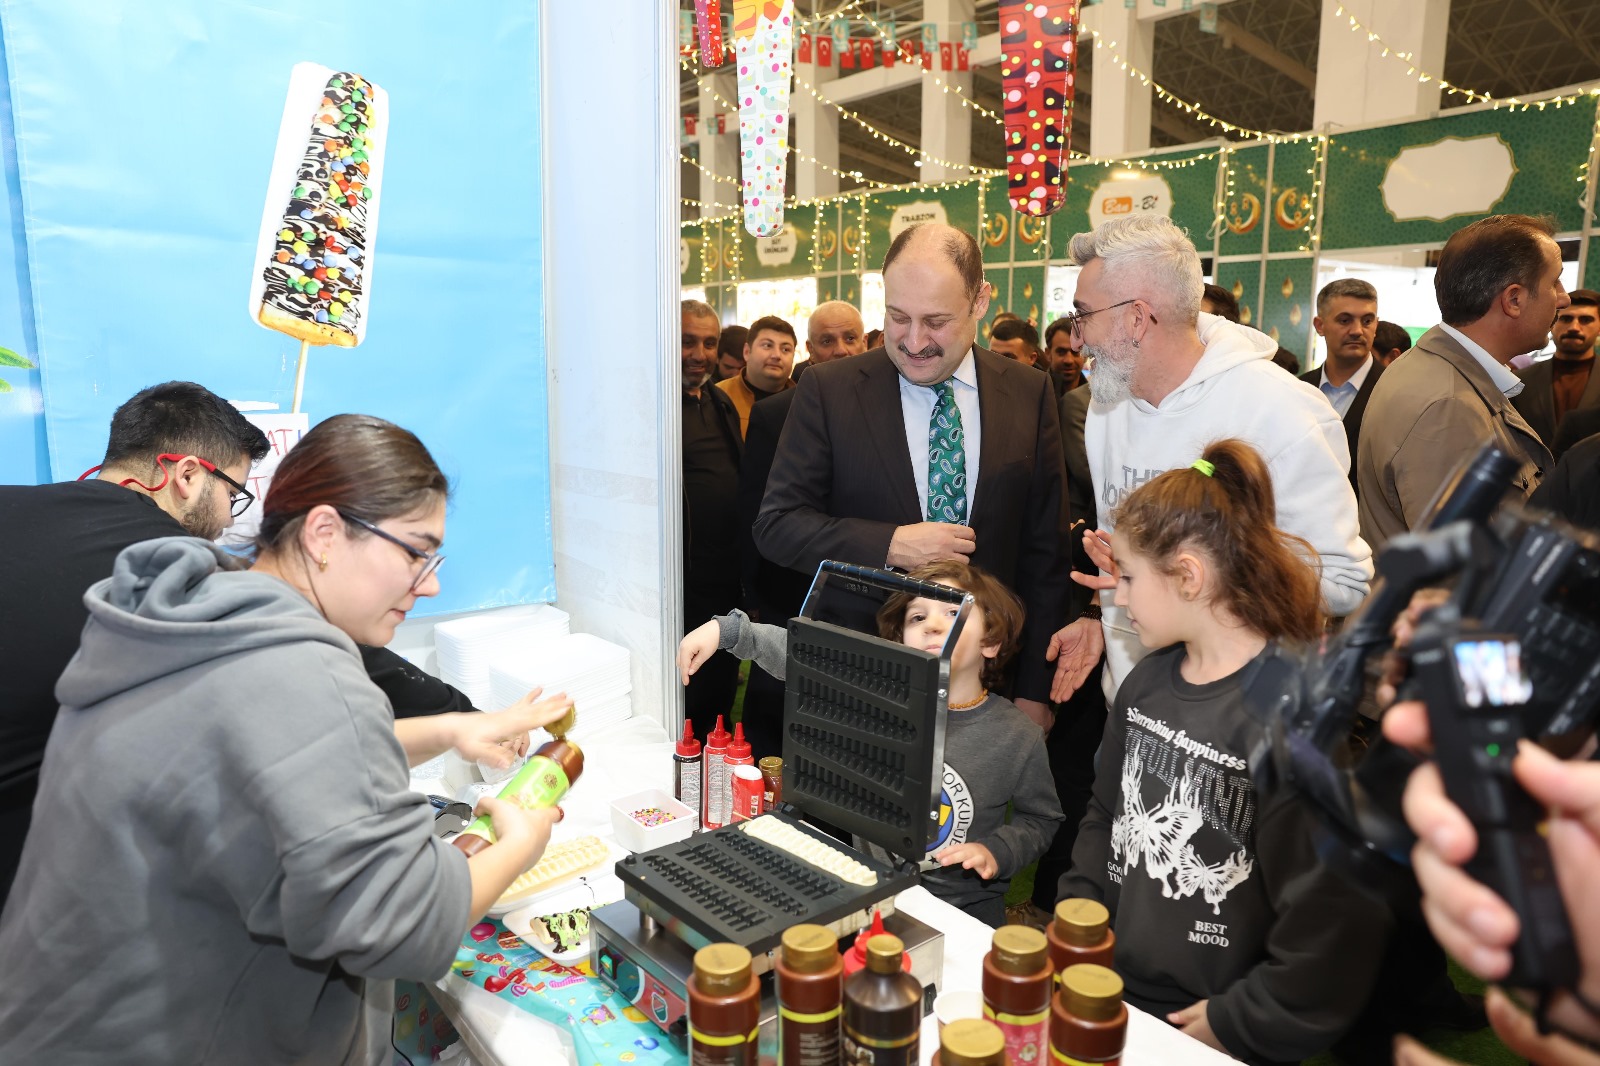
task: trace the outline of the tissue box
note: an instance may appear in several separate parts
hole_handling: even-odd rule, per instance
[[[698,813],[661,789],[647,789],[613,801],[610,805],[612,822],[617,842],[631,852],[643,852],[686,839],[698,828]]]

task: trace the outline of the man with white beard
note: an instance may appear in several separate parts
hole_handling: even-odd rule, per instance
[[[1359,536],[1356,498],[1348,480],[1350,457],[1340,418],[1317,389],[1282,372],[1271,361],[1277,345],[1263,333],[1199,311],[1203,285],[1199,255],[1182,230],[1164,216],[1145,215],[1116,219],[1072,238],[1069,254],[1080,267],[1072,320],[1073,338],[1093,360],[1085,437],[1100,526],[1086,541],[1102,575],[1072,575],[1076,581],[1102,591],[1098,622],[1093,608],[1054,635],[1047,655],[1058,663],[1051,698],[1062,701],[1078,688],[1105,650],[1104,690],[1110,699],[1144,651],[1123,610],[1112,603],[1117,574],[1108,549],[1114,509],[1127,493],[1166,470],[1190,465],[1212,440],[1241,438],[1259,449],[1272,472],[1279,527],[1306,540],[1317,554],[1326,611],[1334,617],[1350,613],[1364,598],[1373,575],[1371,551]]]

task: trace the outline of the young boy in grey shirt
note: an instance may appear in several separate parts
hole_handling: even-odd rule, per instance
[[[1063,817],[1049,769],[1042,731],[1005,697],[989,692],[1018,648],[1023,615],[1021,601],[988,573],[961,562],[930,564],[910,576],[972,593],[975,603],[951,656],[949,707],[938,834],[926,857],[940,867],[923,875],[923,884],[936,896],[997,928],[1005,922],[1004,900],[1011,876],[1043,854]],[[755,662],[775,677],[785,677],[787,633],[780,627],[753,623],[740,611],[713,619],[684,638],[677,660],[684,682],[718,649]],[[942,648],[958,606],[901,593],[891,597],[878,613],[879,636],[935,653]],[[1005,821],[1008,803],[1013,817]]]

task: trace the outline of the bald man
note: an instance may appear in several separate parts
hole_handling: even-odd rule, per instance
[[[1068,591],[1063,457],[1053,384],[1044,372],[977,347],[974,340],[989,303],[980,250],[971,235],[949,226],[926,224],[905,229],[892,242],[883,265],[886,309],[884,348],[817,367],[801,380],[776,454],[753,534],[762,556],[780,565],[811,573],[823,559],[908,570],[941,560],[967,561],[987,570],[1022,596],[1028,612],[1011,695],[1017,706],[1048,728],[1051,668],[1044,656],[1051,632],[1063,615]]]
[[[740,472],[737,516],[743,539],[741,558],[745,606],[763,622],[784,627],[799,611],[814,573],[790,569],[760,557],[751,534],[782,432],[798,389],[790,389],[758,401],[751,409]],[[806,367],[862,354],[866,350],[863,318],[855,306],[842,301],[828,301],[815,308],[808,322],[805,342],[809,360],[796,366],[794,376],[797,381]],[[756,755],[780,755],[783,684],[752,663],[745,698],[745,731]]]

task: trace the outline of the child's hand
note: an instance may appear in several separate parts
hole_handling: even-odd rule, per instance
[[[1115,589],[1121,573],[1113,560],[1109,536],[1104,530],[1087,530],[1083,536],[1084,547],[1090,559],[1101,572],[1099,575],[1089,575],[1074,571],[1070,575],[1073,581],[1083,586],[1097,590]]]
[[[998,864],[991,851],[982,844],[969,842],[948,847],[934,856],[941,865],[946,867],[960,864],[963,868],[974,870],[985,880],[993,879],[998,874]]]
[[[1167,1014],[1167,1021],[1179,1028],[1187,1035],[1226,1054],[1230,1054],[1216,1036],[1209,1024],[1207,1013],[1208,1000],[1201,1000],[1187,1008]]]
[[[691,677],[718,649],[721,636],[720,625],[714,617],[686,635],[680,644],[677,657],[677,666],[680,672],[682,685],[688,686]]]

